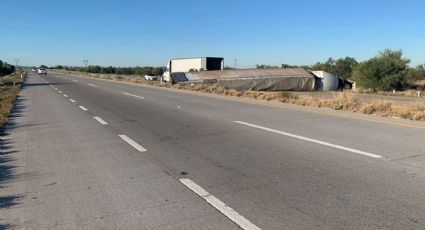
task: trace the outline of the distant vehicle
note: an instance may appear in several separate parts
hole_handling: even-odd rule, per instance
[[[150,75],[146,75],[144,76],[145,80],[154,81],[152,80],[157,80],[157,76]]]
[[[37,72],[39,75],[43,74],[47,74],[47,70],[44,68],[39,68],[38,70],[37,68]]]
[[[172,81],[171,77],[173,73],[179,73],[196,72],[203,71],[220,70],[224,70],[224,58],[218,57],[202,57],[198,58],[175,59],[168,61],[167,67],[162,77],[165,82],[170,82]]]

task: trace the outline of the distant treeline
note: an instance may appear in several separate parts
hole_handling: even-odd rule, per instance
[[[0,76],[3,76],[8,75],[14,72],[15,72],[15,66],[13,65],[8,64],[7,62],[2,62],[4,61],[0,60]]]
[[[82,67],[66,66],[59,65],[52,68],[53,69],[62,69],[72,71],[76,71],[92,73],[112,74],[127,75],[156,75],[154,76],[162,75],[164,70],[164,67],[116,67],[110,66],[106,67],[95,65],[91,65],[86,67]]]
[[[415,83],[419,80],[425,80],[425,65],[419,65],[415,67],[409,67],[410,60],[404,57],[401,50],[392,50],[388,49],[381,52],[374,57],[362,62],[358,62],[355,58],[348,57],[337,59],[330,58],[324,62],[318,62],[314,65],[300,66],[296,66],[282,65],[282,67],[299,67],[311,70],[320,70],[328,72],[338,76],[344,79],[349,79],[355,81],[360,88],[369,88],[375,90],[384,90],[388,91],[393,89],[402,90],[415,87]],[[277,66],[261,65],[257,65],[257,68],[278,68]]]

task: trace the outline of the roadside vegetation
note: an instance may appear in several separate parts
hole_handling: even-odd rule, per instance
[[[6,62],[3,62],[1,59],[0,61],[0,77],[11,74],[14,72],[15,72],[15,66],[11,65]]]
[[[283,67],[298,67],[310,70],[320,70],[328,72],[338,76],[342,78],[355,81],[360,91],[367,93],[387,92],[395,90],[400,91],[415,89],[421,90],[425,90],[425,65],[419,65],[415,67],[409,67],[410,60],[403,56],[402,50],[393,50],[387,49],[378,53],[376,56],[362,62],[358,62],[355,58],[347,57],[338,59],[330,58],[324,62],[318,62],[313,65],[297,66],[283,65]],[[257,65],[257,69],[272,68],[278,68],[277,66],[261,65]]]
[[[129,75],[141,75],[139,76],[149,75],[158,76],[163,74],[164,70],[165,67],[138,67],[140,66],[134,67],[115,67],[111,66],[105,67],[97,65],[90,65],[86,67],[83,67],[67,66],[58,65],[52,68],[53,69],[75,71],[90,73],[106,74]]]
[[[362,62],[357,62],[354,58],[348,57],[336,60],[329,58],[325,63],[317,63],[306,68],[316,70],[322,70],[339,76],[345,79],[349,79],[355,81],[359,89],[364,92],[377,92],[402,91],[412,89],[425,90],[425,86],[422,81],[425,81],[425,65],[419,65],[415,67],[409,67],[410,60],[403,56],[402,50],[392,50],[388,49],[378,53],[379,54],[374,57]]]
[[[0,129],[2,129],[6,123],[11,113],[18,94],[21,88],[23,81],[23,79],[21,79],[21,71],[17,71],[12,74],[0,77]]]

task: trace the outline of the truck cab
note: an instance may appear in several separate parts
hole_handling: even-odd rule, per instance
[[[169,61],[163,75],[163,81],[168,82],[172,82],[172,74],[175,73],[200,72],[199,71],[224,70],[224,58],[216,57],[201,57],[199,58],[193,58],[173,59]]]

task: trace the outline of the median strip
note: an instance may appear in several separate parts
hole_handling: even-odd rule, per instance
[[[236,123],[247,126],[255,128],[274,133],[302,140],[330,147],[343,150],[354,153],[374,158],[382,158],[382,156],[371,153],[366,152],[350,148],[338,145],[333,144],[326,142],[305,137],[285,132],[257,125],[241,121],[235,121]]]
[[[121,93],[123,94],[137,98],[142,99],[144,99],[144,97],[132,94],[124,92]]]
[[[125,141],[130,145],[140,152],[144,152],[147,151],[144,147],[139,144],[127,136],[125,135],[118,135],[119,137]]]
[[[198,185],[194,182],[192,180],[183,178],[184,179],[180,179],[181,184],[182,183],[196,194],[202,198],[228,218],[236,224],[241,228],[243,229],[256,230],[260,230],[260,228],[252,223],[247,219],[241,215],[236,211],[214,196],[210,194],[200,186]]]

